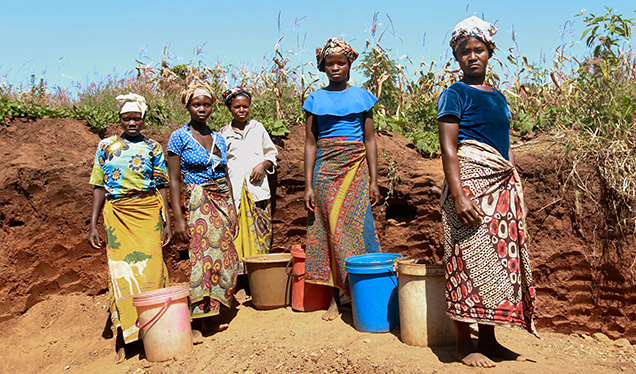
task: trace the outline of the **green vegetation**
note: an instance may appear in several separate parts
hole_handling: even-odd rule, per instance
[[[584,20],[585,28],[581,38],[589,49],[585,58],[579,61],[568,53],[569,47],[564,45],[559,48],[551,66],[530,64],[525,56],[521,55],[513,32],[513,49],[497,51],[490,67],[503,72],[502,78],[492,70],[488,74],[489,83],[499,87],[506,95],[510,104],[513,141],[528,140],[540,133],[553,134],[555,139],[561,139],[575,166],[579,160],[594,160],[607,189],[618,202],[616,216],[623,220],[627,211],[632,223],[636,206],[636,137],[636,63],[632,49],[628,42],[635,21],[607,8],[605,14],[579,14],[574,17]],[[252,117],[261,121],[273,136],[286,136],[288,128],[304,121],[301,105],[305,97],[319,86],[319,76],[310,62],[291,67],[281,48],[282,33],[270,64],[254,71],[244,67],[215,65],[209,68],[200,60],[187,63],[172,63],[176,59],[165,50],[159,65],[147,65],[140,62],[135,75],[124,78],[108,77],[103,83],[78,88],[76,97],[59,89],[50,89],[45,81],[34,76],[26,90],[0,86],[0,125],[15,117],[39,118],[54,117],[70,117],[84,120],[97,132],[103,131],[109,123],[117,123],[114,97],[120,93],[135,92],[145,96],[150,107],[146,123],[161,128],[168,125],[185,123],[189,118],[180,101],[180,93],[194,77],[206,80],[214,89],[218,98],[231,84],[244,86],[253,93]],[[362,85],[381,99],[374,111],[377,130],[402,133],[424,157],[437,157],[439,150],[436,115],[436,100],[441,91],[459,79],[460,74],[451,59],[441,67],[422,62],[409,74],[405,65],[413,66],[408,57],[396,59],[381,44],[386,28],[383,32],[375,14],[371,29],[371,37],[355,66],[365,79]],[[232,117],[220,99],[211,120],[212,126],[218,128],[229,122]],[[297,45],[297,51],[285,52],[298,55],[302,49]]]

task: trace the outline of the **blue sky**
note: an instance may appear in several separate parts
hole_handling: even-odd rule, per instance
[[[359,52],[365,50],[365,40],[373,38],[369,32],[374,13],[379,12],[380,32],[389,26],[380,45],[391,50],[392,57],[408,56],[414,64],[447,61],[449,35],[455,24],[470,15],[484,16],[486,20],[495,23],[499,30],[495,38],[499,48],[497,55],[503,61],[513,43],[511,36],[514,27],[520,52],[536,63],[543,53],[549,64],[558,45],[579,40],[584,28],[582,17],[573,17],[583,9],[588,13],[605,13],[604,4],[597,1],[544,0],[526,1],[376,1],[256,1],[252,0],[181,2],[175,1],[42,1],[24,0],[5,2],[2,7],[2,21],[0,25],[0,85],[27,83],[31,74],[45,78],[51,86],[69,87],[73,81],[83,83],[101,80],[107,74],[115,73],[120,76],[134,69],[137,58],[151,64],[158,62],[165,45],[183,64],[192,60],[195,47],[205,44],[203,54],[198,56],[207,66],[215,63],[260,66],[273,55],[276,43],[283,32],[282,49],[297,54],[285,53],[295,62],[313,60],[315,48],[322,46],[328,37],[342,35]],[[615,0],[605,3],[627,17],[634,19],[636,6],[633,0]],[[586,49],[580,43],[574,47],[574,55],[582,55]],[[412,71],[409,61],[402,59],[403,63]]]

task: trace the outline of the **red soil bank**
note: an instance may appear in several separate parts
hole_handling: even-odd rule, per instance
[[[0,245],[0,321],[19,315],[51,294],[66,294],[76,290],[93,296],[107,290],[106,252],[91,249],[85,239],[90,218],[92,188],[88,184],[95,148],[100,138],[81,122],[69,119],[43,119],[34,121],[15,120],[0,129]],[[524,184],[526,201],[530,211],[528,222],[531,255],[537,289],[537,324],[540,330],[586,333],[600,331],[613,338],[625,337],[636,343],[636,285],[632,271],[636,254],[634,235],[617,233],[611,197],[602,185],[595,169],[589,165],[577,166],[578,174],[568,180],[567,168],[555,150],[545,143],[535,147],[523,146],[516,148],[517,161]],[[393,197],[373,210],[383,250],[440,263],[443,251],[439,206],[439,193],[443,178],[440,159],[424,159],[408,145],[404,136],[381,132],[378,136],[379,186],[384,197],[391,191]],[[290,251],[291,245],[303,243],[307,222],[303,199],[303,126],[293,126],[288,137],[276,141],[279,148],[279,167],[275,178],[274,251]],[[189,267],[186,246],[179,244],[166,248],[166,259],[173,281],[186,281]],[[170,131],[150,135],[165,146]]]

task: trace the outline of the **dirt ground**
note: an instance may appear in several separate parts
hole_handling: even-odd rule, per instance
[[[351,314],[345,312],[342,317],[332,322],[321,321],[321,312],[301,313],[284,308],[265,311],[254,310],[249,301],[237,307],[227,330],[207,337],[188,354],[166,362],[156,363],[148,362],[139,351],[133,353],[122,365],[113,364],[113,338],[105,339],[103,335],[107,312],[105,295],[88,296],[81,293],[59,296],[52,296],[28,310],[24,315],[0,324],[1,373],[231,373],[464,373],[468,371],[478,373],[636,373],[636,353],[626,340],[611,341],[603,335],[598,335],[601,339],[585,336],[542,332],[540,340],[526,332],[516,329],[498,328],[497,333],[503,343],[528,357],[528,362],[498,362],[494,369],[469,369],[453,360],[454,346],[428,348],[408,346],[399,340],[399,328],[389,333],[360,333],[353,328]]]
[[[107,266],[105,252],[91,249],[85,240],[90,217],[91,188],[88,182],[99,135],[91,132],[84,123],[69,119],[15,120],[0,128],[0,240],[0,348],[0,372],[150,372],[292,372],[303,373],[430,372],[445,373],[466,372],[466,368],[452,361],[452,348],[414,348],[399,342],[399,334],[372,334],[355,332],[349,314],[331,324],[320,321],[320,312],[304,314],[288,310],[256,311],[248,304],[239,306],[228,330],[209,337],[188,356],[168,363],[151,364],[136,354],[119,367],[111,364],[113,341],[102,336],[106,319]],[[623,219],[592,163],[572,164],[550,140],[531,140],[513,145],[529,211],[528,222],[529,248],[537,292],[536,323],[544,340],[539,340],[522,331],[499,329],[503,342],[534,360],[526,363],[502,362],[491,372],[635,372],[634,353],[629,343],[636,343],[636,278],[633,269],[636,258],[636,235],[617,230],[617,222]],[[443,178],[440,159],[423,159],[401,135],[384,132],[377,134],[380,190],[387,200],[372,210],[383,251],[398,253],[432,263],[440,263],[443,250],[438,197]],[[303,183],[302,162],[303,126],[292,126],[289,136],[275,141],[279,150],[278,169],[271,181],[274,193],[273,251],[289,251],[291,245],[304,243],[307,221],[302,201]],[[187,281],[189,263],[186,246],[172,243],[164,253],[172,283]],[[165,146],[171,129],[156,131],[145,132]]]

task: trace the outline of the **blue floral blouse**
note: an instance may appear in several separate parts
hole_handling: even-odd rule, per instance
[[[193,136],[192,131],[187,124],[171,133],[167,147],[167,151],[180,156],[180,165],[185,184],[199,184],[207,182],[214,179],[225,177],[225,167],[227,164],[227,147],[224,139],[218,132],[212,132],[213,142],[212,154],[199,143]],[[215,147],[219,149],[222,157],[219,157],[213,153]]]
[[[151,191],[158,187],[164,186],[169,182],[163,150],[160,144],[152,139],[146,138],[138,142],[131,142],[118,136],[113,136],[99,141],[89,183],[96,186],[104,187],[106,191],[106,198],[111,199],[126,197],[145,192]]]

